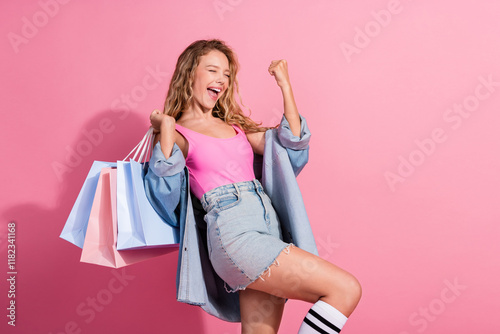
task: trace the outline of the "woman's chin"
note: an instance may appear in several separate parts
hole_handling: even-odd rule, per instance
[[[215,107],[217,100],[213,100],[211,99],[205,103],[204,106],[205,107],[209,109],[213,109]]]

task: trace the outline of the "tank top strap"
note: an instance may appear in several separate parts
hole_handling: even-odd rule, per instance
[[[175,129],[179,132],[189,141],[190,141],[195,138],[191,138],[192,135],[196,135],[197,133],[194,131],[184,127],[178,124],[175,124]]]
[[[234,124],[230,124],[235,130],[237,135],[238,134],[239,134],[243,132],[243,130],[238,126]]]

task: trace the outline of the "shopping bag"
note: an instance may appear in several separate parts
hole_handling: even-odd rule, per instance
[[[88,222],[94,197],[98,182],[100,172],[103,167],[115,167],[117,163],[98,161],[94,161],[75,202],[62,231],[60,237],[72,243],[81,248],[83,247]]]
[[[91,263],[116,268],[122,267],[128,265],[168,253],[171,250],[167,248],[156,248],[136,250],[118,251],[116,247],[117,235],[116,192],[116,168],[102,168],[100,174],[96,188],[89,218],[88,225],[81,255],[81,262]]]
[[[117,161],[117,205],[118,231],[117,250],[136,249],[150,247],[178,247],[180,230],[164,222],[150,203],[145,192],[144,183],[145,170],[152,148],[152,143],[153,133],[151,128],[139,145],[135,147],[136,153],[129,161]]]

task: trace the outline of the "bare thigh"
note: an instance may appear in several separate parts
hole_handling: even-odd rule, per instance
[[[361,296],[361,287],[355,277],[346,271],[335,265],[313,254],[294,246],[290,248],[290,252],[282,252],[277,258],[276,265],[271,265],[267,271],[258,279],[246,288],[253,289],[284,298],[296,299],[314,303],[320,299],[332,305],[345,315],[349,316],[356,306]]]
[[[283,312],[285,299],[278,297],[260,291],[251,289],[239,290],[241,320],[242,332],[244,334],[272,334],[277,333],[281,320]]]

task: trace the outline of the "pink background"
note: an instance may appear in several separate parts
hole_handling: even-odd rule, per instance
[[[310,161],[298,179],[322,256],[357,275],[365,290],[361,301],[342,333],[499,333],[497,317],[500,304],[499,222],[500,174],[500,62],[499,1],[409,1],[253,1],[231,0],[203,1],[66,1],[1,1],[1,122],[2,162],[0,211],[2,215],[1,238],[0,329],[1,333],[184,333],[239,333],[239,325],[220,321],[198,308],[175,302],[176,252],[114,272],[129,275],[119,284],[111,269],[78,262],[81,250],[58,237],[93,160],[121,160],[146,132],[150,110],[161,107],[178,54],[194,39],[222,38],[238,53],[242,69],[239,76],[244,104],[251,108],[253,118],[271,126],[282,114],[281,91],[266,70],[272,59],[287,59],[297,104],[312,130]],[[7,326],[6,241],[7,221],[17,222],[17,327]],[[291,300],[286,307],[280,333],[295,333],[309,305]],[[90,312],[89,302],[99,296],[98,311]],[[81,158],[66,162],[73,149]],[[489,79],[494,82],[489,88],[480,82]],[[86,137],[95,134],[93,145]]]

